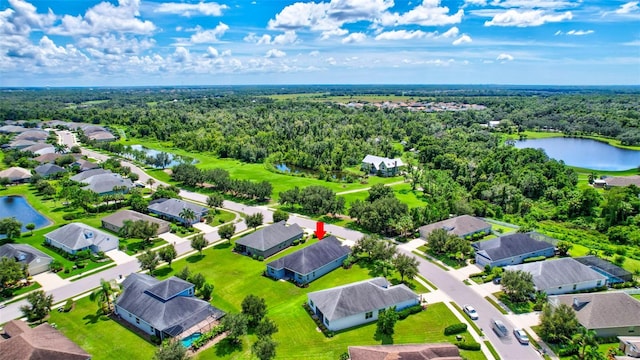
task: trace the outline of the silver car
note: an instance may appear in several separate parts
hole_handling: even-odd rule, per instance
[[[470,319],[475,320],[477,320],[479,317],[477,312],[474,307],[473,307],[470,305],[464,305],[463,307],[463,311],[468,315]]]
[[[513,333],[515,337],[520,343],[524,345],[528,345],[529,343],[529,339],[527,333],[522,329],[515,329],[514,328]]]

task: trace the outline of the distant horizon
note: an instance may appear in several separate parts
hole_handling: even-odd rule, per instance
[[[179,0],[94,0],[72,1],[31,0],[0,0],[0,87],[68,87],[222,86],[282,84],[496,84],[558,86],[640,86],[640,32],[632,30],[640,23],[640,0],[604,0],[593,3],[580,0]]]

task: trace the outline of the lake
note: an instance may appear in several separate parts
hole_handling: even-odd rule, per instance
[[[193,164],[197,162],[191,158],[185,156],[185,157],[177,155],[171,153],[167,153],[170,159],[170,163],[166,166],[169,168],[173,167],[182,163]],[[147,157],[154,157],[162,151],[159,151],[147,148],[141,145],[131,145],[130,147],[132,150],[144,152]],[[125,154],[125,157],[133,158],[132,157]]]
[[[640,151],[618,148],[602,142],[590,139],[572,138],[557,137],[551,138],[520,140],[515,142],[516,148],[538,148],[544,150],[549,157],[557,160],[561,160],[568,165],[590,169],[615,171],[632,169],[640,166]]]
[[[47,226],[51,223],[48,219],[34,209],[26,200],[26,199],[20,196],[4,196],[0,198],[0,218],[14,217],[22,223],[22,232],[28,231],[25,226],[29,223],[35,224],[37,229]]]

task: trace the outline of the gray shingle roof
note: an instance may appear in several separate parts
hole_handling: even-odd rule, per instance
[[[106,174],[111,173],[111,171],[100,168],[96,169],[94,169],[82,172],[70,177],[70,181],[71,180],[78,182],[82,182],[86,179],[93,176],[102,174]]]
[[[29,245],[23,244],[5,244],[0,246],[0,258],[4,257],[13,258],[22,263],[28,265],[34,262],[40,263],[45,262],[49,263],[54,260],[52,257],[33,247]]]
[[[389,282],[383,277],[376,278],[319,291],[309,293],[308,297],[330,322],[339,319],[369,311],[376,310],[389,307],[402,302],[414,299],[418,300],[418,295],[411,290],[406,285],[402,284],[391,286]]]
[[[308,274],[325,265],[347,254],[351,253],[351,249],[347,246],[342,244],[335,236],[330,236],[314,244],[271,262],[267,265],[275,269],[280,269],[285,268],[300,274]]]
[[[124,209],[101,219],[104,223],[115,225],[116,227],[120,227],[124,226],[124,222],[128,220],[135,221],[140,220],[159,224],[160,225],[168,225],[168,222],[158,218],[144,214],[132,210],[128,210]]]
[[[256,231],[237,240],[235,243],[263,251],[270,249],[287,240],[298,236],[302,236],[303,232],[302,228],[298,225],[294,224],[287,226],[285,221],[281,221],[268,226],[267,226]]]
[[[11,168],[1,171],[0,172],[0,178],[4,177],[8,178],[13,181],[18,180],[23,180],[31,178],[31,174],[29,170],[19,167],[11,167]]]
[[[520,270],[531,273],[533,277],[534,284],[538,290],[543,290],[557,287],[585,282],[601,280],[603,286],[607,278],[585,265],[571,258],[563,258],[554,260],[542,261],[505,267],[505,270],[515,271]]]
[[[171,277],[152,286],[145,291],[165,301],[169,300],[169,299],[183,291],[188,289],[194,285],[186,281],[176,277]]]
[[[427,234],[437,229],[445,229],[448,233],[460,236],[479,231],[491,227],[488,223],[481,219],[468,215],[462,215],[420,227],[419,230],[421,233]]]
[[[35,172],[40,175],[43,176],[47,176],[62,172],[65,172],[65,169],[57,165],[49,163],[41,165],[40,165],[35,168]]]
[[[597,293],[580,294],[549,296],[549,302],[554,305],[563,304],[570,306],[576,311],[576,316],[579,322],[587,329],[593,329],[640,326],[640,302],[624,292],[601,292]],[[574,301],[578,303],[578,307],[574,306]]]
[[[400,158],[394,158],[394,159],[372,155],[366,155],[362,161],[363,163],[372,164],[376,170],[379,170],[379,165],[384,162],[386,167],[389,168],[404,166],[404,164]]]
[[[80,223],[70,223],[44,235],[45,236],[73,250],[77,250],[94,245],[99,245],[103,242],[112,239],[118,239],[117,237],[108,234],[87,225]]]
[[[525,254],[550,248],[555,248],[552,244],[532,238],[531,234],[527,233],[516,233],[472,244],[476,251],[484,251],[492,261],[495,261]]]
[[[45,140],[48,138],[49,134],[47,131],[30,129],[21,133],[14,138],[14,140],[32,140],[36,141],[41,140]]]
[[[179,199],[175,199],[171,198],[161,202],[155,202],[148,206],[148,209],[153,210],[178,217],[184,208],[189,208],[193,210],[197,216],[203,213],[209,210],[205,207],[194,204],[190,202]]]
[[[123,186],[128,189],[132,188],[133,184],[131,180],[127,178],[123,178],[121,175],[113,173],[106,173],[92,176],[84,179],[82,182],[88,185],[82,188],[85,189],[90,190],[99,194],[107,193],[113,191],[114,187],[119,186]]]
[[[163,301],[151,295],[149,290],[155,291],[164,295],[184,287],[184,283],[194,286],[175,277],[167,279],[162,282],[146,274],[131,273],[122,283],[124,291],[116,300],[116,305],[129,312],[158,329],[172,336],[176,336],[209,317],[217,320],[226,314],[224,312],[212,306],[206,301],[193,297],[179,296]],[[164,282],[171,282],[167,285],[160,285]]]

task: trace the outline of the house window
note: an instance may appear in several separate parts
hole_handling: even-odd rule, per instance
[[[313,277],[317,276],[316,275],[315,270],[312,274]]]
[[[271,268],[270,267],[269,272],[273,274],[274,272],[273,268]]]
[[[384,309],[379,309],[378,311],[378,315],[379,315],[386,309],[382,308]]]
[[[129,315],[130,319],[132,316],[132,314],[130,312]]]
[[[314,305],[313,301],[311,299],[310,301],[310,306],[313,307]]]
[[[329,321],[326,317],[325,319],[325,323],[328,327],[329,325]]]
[[[573,286],[573,290],[576,290],[577,288],[577,284],[574,284]]]
[[[136,317],[136,324],[140,324],[140,319]]]
[[[599,280],[598,279],[597,284],[598,287],[601,286],[601,281]]]
[[[367,312],[365,315],[365,319],[369,319],[372,318],[373,314],[373,312]]]

